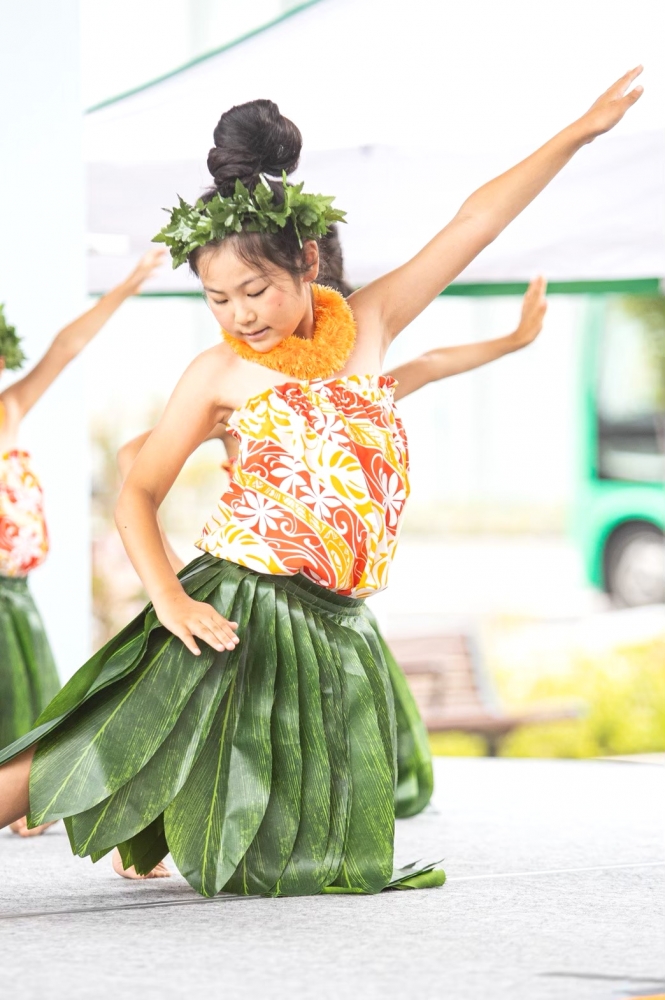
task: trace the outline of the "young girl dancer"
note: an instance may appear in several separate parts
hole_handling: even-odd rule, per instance
[[[392,872],[398,741],[395,698],[383,645],[364,609],[364,598],[385,586],[408,489],[406,442],[391,399],[392,381],[379,373],[388,344],[548,183],[580,147],[615,125],[641,94],[640,87],[626,93],[639,68],[613,85],[589,111],[521,163],[474,193],[446,227],[409,263],[344,300],[337,293],[311,285],[318,271],[318,237],[339,217],[327,199],[272,179],[296,167],[301,134],[269,101],[250,102],[221,116],[208,162],[217,190],[193,208],[181,202],[162,234],[177,264],[187,259],[198,274],[225,335],[221,344],[201,354],[190,366],[129,473],[118,502],[117,521],[124,543],[153,603],[86,664],[44,710],[33,731],[0,754],[0,824],[29,811],[32,825],[63,816],[74,852],[98,858],[118,845],[124,865],[147,873],[170,851],[179,869],[198,892],[287,895],[333,892],[378,892],[392,884],[441,884],[443,873]],[[227,415],[241,442],[235,475],[198,543],[204,553],[177,577],[168,562],[158,529],[157,510],[187,457]]]
[[[25,376],[0,393],[0,745],[7,745],[29,731],[38,715],[61,687],[43,624],[28,587],[28,574],[45,560],[49,548],[41,487],[27,451],[17,448],[21,422],[62,371],[90,342],[127,297],[135,294],[163,256],[163,251],[155,249],[148,252],[125,281],[100,299],[94,307],[58,333],[42,358]],[[13,327],[8,326],[0,306],[0,371],[20,369],[25,359]],[[42,832],[42,825],[29,830],[24,818],[20,818],[11,827],[25,837]]]
[[[546,308],[544,278],[538,278],[531,282],[523,301],[520,321],[515,331],[503,337],[490,341],[433,349],[387,373],[387,378],[396,379],[393,399],[403,398],[429,383],[474,369],[522,348],[533,342],[541,330]],[[386,647],[384,653],[393,689],[399,737],[397,751],[397,786],[401,793],[396,802],[396,816],[411,815],[421,810],[430,798],[433,782],[432,766],[426,731],[419,717],[418,710],[401,670]],[[230,483],[238,453],[238,442],[224,422],[215,426],[206,440],[221,439],[227,453],[227,459],[222,465]],[[120,449],[118,458],[121,475],[125,479],[136,457],[150,435],[149,431],[130,441]],[[113,867],[119,875],[129,878],[169,877],[170,870],[161,862],[147,874],[138,874],[133,867],[125,868],[118,850],[113,853]],[[162,540],[169,563],[177,574],[186,565],[174,550],[160,525]],[[335,255],[342,276],[341,248],[337,245]],[[326,270],[326,282],[331,281],[329,264]],[[350,287],[344,289],[350,294]]]

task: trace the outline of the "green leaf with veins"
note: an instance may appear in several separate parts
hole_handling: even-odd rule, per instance
[[[233,195],[224,198],[218,193],[206,204],[200,198],[193,207],[179,197],[179,205],[172,210],[169,223],[154,237],[153,242],[163,243],[169,248],[175,269],[185,262],[192,251],[213,241],[220,241],[240,231],[277,233],[291,219],[301,248],[305,240],[325,235],[332,224],[345,221],[346,212],[332,207],[334,197],[303,193],[303,182],[291,186],[287,181],[287,174],[283,172],[284,201],[275,204],[274,193],[264,176],[260,174],[260,182],[252,193],[238,178]]]
[[[4,314],[4,305],[0,303],[0,358],[4,358],[5,366],[8,370],[20,369],[27,358],[20,345],[21,338],[16,334],[15,327],[8,323]]]

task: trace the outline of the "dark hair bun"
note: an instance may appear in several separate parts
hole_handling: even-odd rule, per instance
[[[252,188],[261,173],[280,178],[283,170],[290,174],[297,167],[302,146],[302,135],[293,122],[281,115],[278,106],[269,100],[255,100],[232,108],[222,115],[214,131],[215,146],[209,152],[207,164],[217,189],[225,196],[232,193],[236,178]]]

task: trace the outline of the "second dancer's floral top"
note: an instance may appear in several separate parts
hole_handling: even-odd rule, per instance
[[[25,576],[45,559],[49,549],[48,535],[44,516],[42,488],[31,466],[30,456],[27,452],[15,449],[0,456],[0,576]]]
[[[356,376],[285,384],[256,395],[230,417],[228,425],[241,444],[231,482],[196,545],[204,551],[262,573],[290,576],[299,573],[326,588],[351,597],[365,597],[385,588],[409,491],[407,441],[393,402],[395,380],[387,376]]]

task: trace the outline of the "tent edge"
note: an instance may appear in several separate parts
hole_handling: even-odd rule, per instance
[[[275,18],[216,48],[204,53],[173,69],[155,78],[110,98],[105,99],[85,109],[82,114],[88,115],[120,102],[181,74],[205,61],[232,49],[274,27],[286,20],[322,2],[322,0],[303,0],[305,1],[282,13]]]

